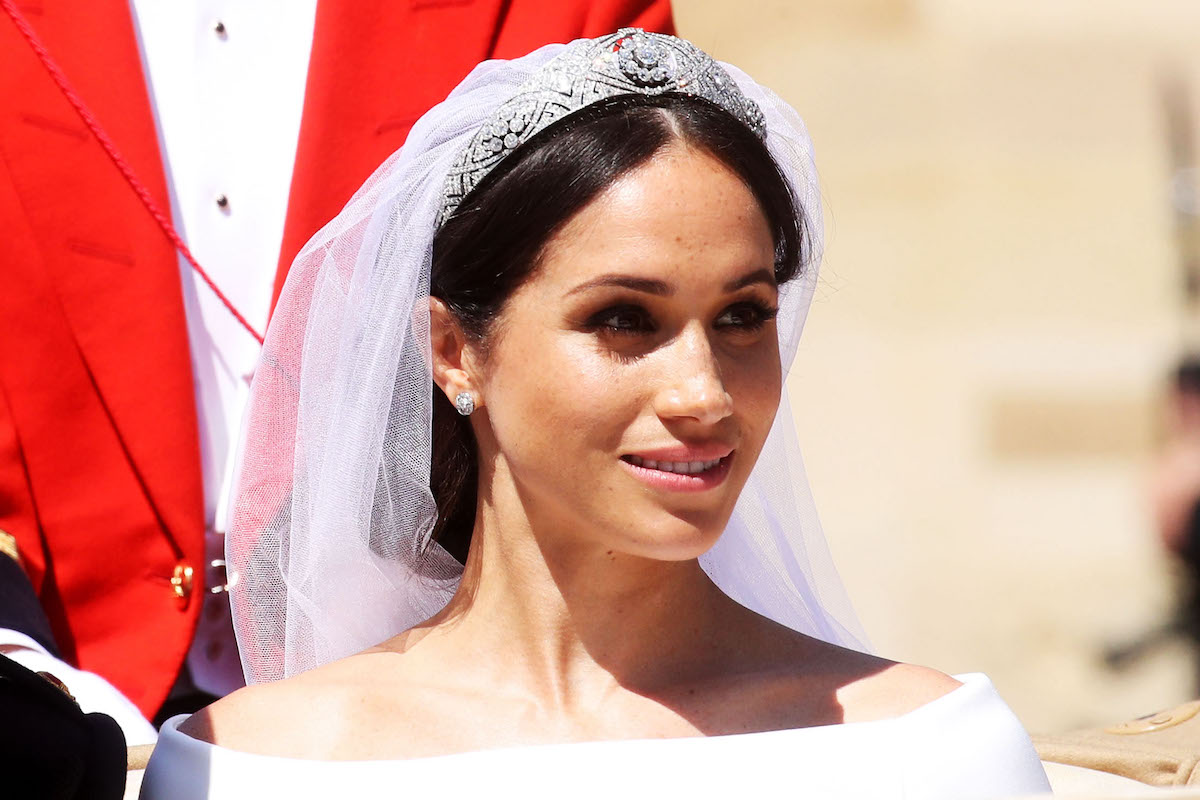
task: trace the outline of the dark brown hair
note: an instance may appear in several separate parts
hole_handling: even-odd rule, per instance
[[[707,101],[679,95],[626,96],[594,104],[539,133],[488,175],[466,198],[434,238],[430,294],[444,301],[468,337],[484,346],[491,328],[509,296],[535,271],[546,243],[566,222],[611,184],[641,165],[670,143],[680,141],[708,152],[736,173],[756,197],[771,229],[776,251],[775,276],[780,285],[798,275],[802,265],[803,215],[787,181],[762,141],[731,115]],[[475,519],[478,477],[476,445],[468,419],[460,416],[436,385],[433,391],[433,432],[430,486],[440,513],[432,536],[456,558],[465,563]]]

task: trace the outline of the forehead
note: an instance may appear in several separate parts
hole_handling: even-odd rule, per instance
[[[731,277],[753,269],[773,268],[774,246],[770,228],[758,201],[736,173],[706,151],[677,144],[661,150],[645,164],[616,181],[566,223],[548,242],[535,280],[544,290],[567,289],[600,272],[617,272],[671,282],[698,289],[727,283]]]

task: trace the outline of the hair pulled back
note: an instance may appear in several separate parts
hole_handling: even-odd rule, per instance
[[[675,141],[707,152],[734,171],[758,200],[775,242],[775,278],[781,285],[800,273],[805,219],[787,181],[762,141],[733,116],[707,101],[671,93],[655,97],[632,95],[597,103],[540,132],[483,179],[434,237],[430,294],[444,301],[466,335],[486,350],[488,336],[507,299],[537,268],[545,245],[560,228],[605,189]],[[478,473],[476,444],[468,418],[460,416],[437,386],[433,390],[433,427],[430,487],[439,512],[432,536],[454,557],[465,564],[475,520]]]

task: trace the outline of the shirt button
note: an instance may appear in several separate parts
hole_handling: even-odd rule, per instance
[[[215,202],[218,207],[223,210],[227,210],[229,206],[229,200],[226,194],[218,194],[215,198]]]
[[[222,39],[226,38],[227,30],[225,24],[220,20],[216,20],[213,26],[213,30],[216,35]]]

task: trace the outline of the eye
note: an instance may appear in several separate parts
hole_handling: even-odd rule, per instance
[[[736,331],[755,331],[760,329],[768,322],[776,317],[779,309],[757,301],[745,301],[730,306],[716,319],[715,326],[719,328],[730,328]]]
[[[647,311],[639,306],[625,305],[607,308],[591,316],[587,322],[588,327],[605,332],[625,335],[629,335],[654,332],[656,328],[654,322]]]

